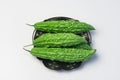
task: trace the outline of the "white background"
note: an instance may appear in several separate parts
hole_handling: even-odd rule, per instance
[[[0,80],[120,80],[120,46],[119,48],[120,42],[120,0],[0,0]],[[97,49],[96,55],[92,57],[89,61],[85,62],[80,68],[70,71],[56,71],[47,69],[42,63],[27,52],[22,49],[23,46],[27,44],[31,44],[32,42],[32,38],[31,38],[34,28],[26,25],[26,23],[33,24],[36,22],[41,21],[43,20],[55,16],[65,16],[77,19],[81,21],[89,23],[93,25],[96,29],[96,31],[92,31],[93,43],[93,48]]]

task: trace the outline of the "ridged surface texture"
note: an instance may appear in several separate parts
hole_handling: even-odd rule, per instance
[[[39,22],[34,24],[35,29],[45,32],[49,32],[60,33],[66,32],[67,33],[76,33],[76,34],[81,32],[85,32],[91,30],[95,30],[95,28],[89,24],[83,22],[73,21],[75,20],[70,20],[66,21],[62,20],[60,21],[53,21]]]
[[[48,59],[57,61],[66,62],[76,62],[85,61],[86,60],[94,54],[96,50],[95,49],[87,50],[82,49],[70,48],[32,48],[31,53],[33,55],[37,57],[44,58],[44,59]]]
[[[61,47],[67,47],[83,44],[87,44],[87,40],[86,42],[85,38],[82,37],[74,34],[72,33],[45,33],[47,34],[42,34],[41,36],[36,39],[35,39],[33,43],[35,47],[58,47],[56,48]]]

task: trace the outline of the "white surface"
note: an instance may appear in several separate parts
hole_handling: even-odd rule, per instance
[[[120,41],[120,35],[119,37],[120,31],[120,0],[0,0],[0,53],[0,80],[120,80],[120,47],[119,49]],[[93,42],[93,47],[97,49],[96,56],[95,56],[85,63],[78,69],[77,69],[70,71],[58,71],[50,70],[43,66],[43,64],[32,56],[27,52],[22,49],[23,46],[27,44],[31,44],[32,40],[31,39],[33,28],[26,25],[24,24],[28,23],[32,24],[38,21],[41,21],[48,18],[52,17],[55,16],[65,16],[73,18],[92,24],[96,29],[97,30],[92,32]]]

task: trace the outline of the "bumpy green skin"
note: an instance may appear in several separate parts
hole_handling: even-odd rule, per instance
[[[35,56],[40,58],[53,60],[57,61],[66,62],[78,62],[87,60],[89,58],[94,54],[96,50],[95,49],[89,50],[80,49],[72,48],[34,48],[31,50],[31,54]]]
[[[87,42],[84,38],[79,36],[72,33],[48,33],[41,35],[41,36],[36,39],[35,39],[33,43],[35,47],[57,47],[55,48],[63,47],[67,47],[74,46],[80,44],[78,45],[83,44],[87,44]]]
[[[45,32],[49,32],[60,33],[65,33],[63,32],[68,33],[76,33],[76,34],[81,32],[85,32],[91,30],[95,30],[95,28],[89,24],[82,22],[75,21],[71,20],[66,21],[60,20],[62,21],[53,21],[39,22],[34,24],[35,29]]]
[[[92,48],[87,44],[81,44],[79,45],[73,47],[75,48],[88,50],[91,50]]]

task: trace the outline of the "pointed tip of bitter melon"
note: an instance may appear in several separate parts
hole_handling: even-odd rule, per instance
[[[92,57],[95,53],[96,51],[96,49],[91,49],[93,50],[90,50],[89,54],[88,54],[85,56],[83,61],[85,61]]]
[[[78,22],[83,25],[82,26],[85,28],[86,26],[86,29],[91,30],[95,30],[94,26],[92,26],[92,25],[85,22]]]

